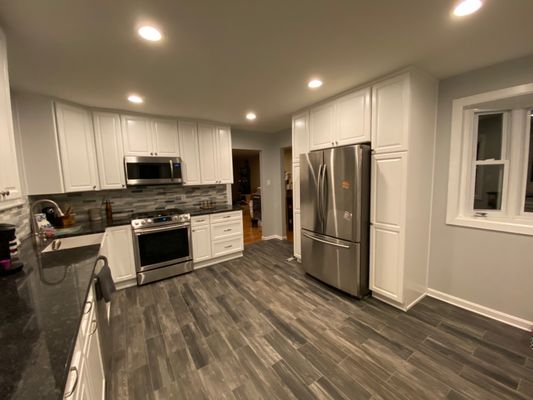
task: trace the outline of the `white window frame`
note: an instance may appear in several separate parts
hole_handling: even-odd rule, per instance
[[[446,223],[452,225],[520,234],[533,235],[533,213],[524,212],[529,148],[532,103],[529,109],[483,109],[483,102],[493,105],[499,101],[504,102],[518,96],[533,95],[533,84],[526,84],[457,99],[453,101],[447,211]],[[504,180],[502,188],[502,203],[501,210],[474,210],[475,182],[475,164],[504,164]],[[489,114],[505,112],[502,142],[502,160],[486,161],[476,161],[477,129],[477,114]]]

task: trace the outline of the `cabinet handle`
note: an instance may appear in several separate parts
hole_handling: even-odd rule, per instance
[[[153,155],[153,152],[150,152],[150,155]]]
[[[125,184],[122,184],[123,189],[125,186]]]
[[[231,245],[227,245],[229,246],[225,246],[224,248],[230,248],[233,246]]]
[[[89,335],[91,336],[97,331],[98,325],[98,324],[96,320],[93,320],[92,323],[94,327],[92,331],[91,331]]]
[[[79,375],[77,368],[77,367],[74,366],[69,369],[69,374],[70,372],[74,372],[76,373],[76,377],[72,386],[71,390],[67,392],[64,394],[64,398],[67,398],[73,395],[76,389],[78,383]]]
[[[96,185],[94,185],[93,188],[94,191],[96,189]]]
[[[93,302],[91,301],[87,301],[86,304],[87,305],[89,306],[87,310],[86,311],[85,310],[83,314],[87,314],[92,310]]]
[[[224,232],[228,232],[233,230],[230,228],[226,229],[225,228]]]
[[[224,219],[231,218],[231,216],[227,215],[229,216],[225,216],[223,217]]]

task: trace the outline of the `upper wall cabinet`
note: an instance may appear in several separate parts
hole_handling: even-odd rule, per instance
[[[118,189],[125,188],[125,180],[123,156],[123,144],[122,140],[120,116],[114,113],[100,112],[94,112],[93,117],[99,177],[101,189]]]
[[[407,150],[407,144],[409,125],[409,75],[404,74],[399,76],[383,81],[373,86],[372,91],[372,146],[376,153],[399,151]]]
[[[309,144],[310,150],[316,150],[331,147],[348,145],[370,141],[370,121],[371,117],[370,102],[370,89],[369,88],[353,92],[327,103],[318,106],[310,110],[309,125]]]
[[[61,103],[56,103],[55,107],[62,168],[65,190],[68,192],[93,190],[99,189],[99,185],[95,146],[94,132],[90,113],[85,109]]]
[[[181,150],[182,170],[183,185],[197,185],[201,184],[200,168],[199,155],[198,140],[197,123],[193,121],[178,121],[179,141]]]
[[[201,180],[203,184],[222,184],[233,183],[232,155],[231,140],[231,130],[227,127],[221,127],[206,123],[198,123],[198,142],[201,150],[200,155],[200,162]]]
[[[0,144],[0,208],[7,206],[14,200],[21,198],[21,189],[18,170],[14,135],[9,83],[7,58],[6,43],[5,36],[0,29]]]
[[[299,163],[299,156],[302,154],[306,154],[309,150],[309,112],[307,111],[293,117],[292,122],[292,145],[293,163]]]
[[[132,156],[164,156],[175,157],[179,156],[179,142],[178,137],[177,124],[175,120],[165,119],[152,119],[144,117],[131,115],[122,115],[122,125],[124,149],[124,154]]]

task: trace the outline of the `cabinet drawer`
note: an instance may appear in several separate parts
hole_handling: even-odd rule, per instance
[[[243,229],[242,225],[242,221],[240,220],[230,220],[231,222],[224,223],[220,223],[211,225],[211,236],[212,240],[215,240],[229,237],[237,234],[242,235]]]
[[[191,225],[192,227],[196,226],[209,224],[210,218],[209,220],[209,215],[204,215],[200,216],[197,216],[191,217]]]
[[[238,252],[243,250],[243,240],[242,236],[238,236],[230,239],[215,241],[212,244],[212,256],[215,257],[233,253],[234,252]]]
[[[210,215],[210,219],[211,223],[223,222],[224,221],[239,219],[242,219],[242,211],[233,211],[231,212],[227,212],[214,214]]]

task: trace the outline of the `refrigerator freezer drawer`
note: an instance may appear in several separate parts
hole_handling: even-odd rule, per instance
[[[368,266],[361,256],[361,249],[360,244],[337,239],[305,230],[302,230],[302,261],[303,267],[306,273],[328,284],[353,295],[360,298],[368,294]]]

